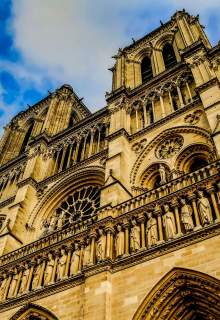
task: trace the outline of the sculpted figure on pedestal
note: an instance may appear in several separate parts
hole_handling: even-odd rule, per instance
[[[57,272],[57,280],[62,280],[65,276],[65,272],[67,260],[67,255],[65,250],[63,249],[61,249],[61,256],[58,261]]]
[[[106,235],[104,233],[103,229],[99,229],[98,231],[99,235],[99,237],[97,241],[96,251],[97,261],[100,262],[98,261],[103,261],[105,259],[106,253]]]
[[[52,279],[52,276],[55,262],[53,258],[53,256],[50,252],[48,255],[48,260],[44,274],[44,285],[46,285],[50,283],[51,283]]]
[[[24,293],[28,290],[27,286],[29,277],[30,271],[28,264],[26,262],[25,267],[25,269],[24,269],[21,281],[21,283],[19,291],[20,294]]]
[[[19,277],[17,269],[15,269],[14,272],[14,274],[11,281],[8,294],[8,298],[10,298],[14,297],[16,293],[16,289],[18,282]]]
[[[147,241],[148,247],[150,247],[156,244],[158,240],[157,219],[153,217],[151,212],[148,212],[147,214],[148,218],[146,228],[147,237]]]
[[[173,212],[171,212],[169,207],[168,205],[164,205],[165,214],[163,216],[163,223],[165,230],[166,236],[168,240],[174,238],[176,231],[175,224],[175,220]]]
[[[65,220],[66,216],[65,211],[62,210],[59,214],[58,216],[57,225],[57,229],[62,229],[65,223]]]
[[[6,292],[8,281],[8,280],[7,276],[4,272],[3,277],[1,281],[0,290],[0,301],[3,301],[4,299],[5,294]]]
[[[161,164],[159,166],[159,170],[161,181],[160,182],[161,184],[165,184],[167,182],[166,173],[165,167]]]
[[[185,199],[181,199],[181,201],[180,201],[182,205],[181,210],[181,220],[183,224],[186,231],[186,232],[189,231],[193,230],[194,226],[194,224],[192,218],[192,211],[193,213],[191,206],[187,204]]]
[[[49,228],[49,224],[48,220],[43,220],[41,224],[42,231],[41,236],[42,237],[46,236],[48,234]]]
[[[36,289],[36,288],[41,286],[41,283],[38,282],[40,282],[41,268],[42,268],[41,261],[40,259],[37,259],[37,265],[34,270],[33,275],[32,285],[32,289]]]
[[[200,216],[202,225],[204,225],[208,224],[212,222],[212,211],[208,198],[205,197],[203,193],[203,191],[198,191],[198,198],[199,196],[197,203],[198,209]]]
[[[125,240],[124,231],[123,233],[121,225],[117,225],[117,232],[115,241],[116,249],[116,257],[120,257],[124,255],[125,245]]]
[[[83,260],[83,267],[86,267],[90,262],[90,240],[88,239],[86,239],[86,244],[84,249]]]
[[[78,243],[75,243],[75,249],[72,255],[70,269],[70,275],[75,275],[79,272],[80,262],[80,255],[81,251],[79,247]]]
[[[58,219],[57,212],[54,212],[54,214],[51,218],[49,224],[48,232],[49,230],[49,232],[53,232],[56,228],[57,221]]]
[[[140,241],[140,227],[137,223],[135,219],[134,218],[131,222],[132,226],[130,233],[130,243],[131,251],[134,251],[132,252],[139,250],[141,246]]]

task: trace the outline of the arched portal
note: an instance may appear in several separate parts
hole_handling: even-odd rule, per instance
[[[50,311],[43,307],[30,303],[28,303],[14,314],[10,319],[11,320],[58,320],[58,318]]]
[[[201,320],[210,319],[215,320],[220,319],[220,280],[203,273],[196,271],[180,268],[175,268],[166,275],[161,280],[151,291],[144,300],[133,317],[133,320],[159,320],[163,319],[170,320]]]

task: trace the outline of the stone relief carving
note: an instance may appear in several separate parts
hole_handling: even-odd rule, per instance
[[[72,255],[70,267],[70,275],[73,276],[77,274],[80,270],[80,255],[81,251],[79,247],[79,245],[76,241],[75,246],[75,248]]]
[[[122,229],[121,225],[118,225],[117,227],[117,231],[115,243],[116,249],[116,257],[118,257],[118,258],[123,256],[125,252],[124,253],[125,247],[125,240],[124,231]]]
[[[148,212],[147,214],[148,218],[146,228],[147,239],[147,243],[148,247],[150,247],[156,244],[158,240],[157,219],[153,217],[153,216],[151,212]]]
[[[208,198],[205,197],[203,191],[198,191],[198,197],[199,197],[197,201],[198,210],[199,212],[202,224],[203,225],[204,225],[208,224],[212,222],[212,211]]]
[[[104,260],[106,255],[106,235],[104,233],[103,229],[99,229],[98,231],[99,235],[99,237],[97,241],[97,261],[99,262]]]
[[[143,150],[147,143],[147,139],[145,138],[140,141],[136,143],[132,146],[132,150],[137,154],[141,152]]]
[[[184,140],[182,136],[178,135],[174,135],[174,136],[167,137],[157,148],[155,152],[157,158],[162,159],[166,159],[170,158],[179,152],[183,145]]]
[[[141,234],[140,227],[141,226],[137,225],[136,219],[132,219],[131,223],[132,225],[131,231],[130,234],[130,243],[131,251],[133,252],[139,250],[141,246],[140,237],[140,232]]]
[[[186,232],[190,231],[194,229],[194,225],[192,217],[193,212],[191,206],[188,204],[187,204],[185,199],[183,197],[180,201],[182,206],[181,207],[181,220],[184,226]]]
[[[175,222],[174,214],[173,213],[170,209],[168,205],[164,205],[165,214],[163,216],[163,223],[165,230],[166,236],[168,240],[174,238],[176,233]]]
[[[193,125],[199,122],[200,118],[202,114],[202,110],[198,110],[194,111],[194,112],[187,115],[186,115],[184,119],[185,123],[188,123],[189,125]]]

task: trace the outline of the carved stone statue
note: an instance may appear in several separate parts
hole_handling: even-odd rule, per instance
[[[130,243],[131,251],[133,252],[139,250],[141,246],[140,241],[140,227],[137,223],[135,219],[134,218],[131,222],[132,226],[130,233]]]
[[[57,272],[57,280],[61,280],[64,279],[65,275],[65,272],[67,260],[67,255],[65,250],[63,249],[61,249],[61,256],[58,261]]]
[[[52,276],[55,262],[53,258],[53,256],[50,252],[48,255],[48,260],[44,274],[44,285],[48,285],[52,280]]]
[[[84,249],[83,260],[83,267],[87,267],[85,266],[89,265],[90,261],[90,240],[88,239],[86,239],[86,244]]]
[[[103,229],[99,229],[98,232],[99,233],[99,237],[97,241],[96,251],[97,259],[98,262],[103,261],[105,259],[106,251],[106,236],[103,231]]]
[[[161,164],[159,166],[159,170],[161,181],[160,182],[161,184],[165,184],[167,182],[166,173],[165,167]]]
[[[124,255],[125,245],[125,240],[124,231],[123,233],[121,225],[118,225],[117,227],[117,231],[115,243],[116,247],[116,256],[119,257],[123,256]]]
[[[25,270],[23,271],[22,280],[21,278],[21,283],[19,291],[20,294],[24,293],[28,290],[27,285],[28,285],[28,281],[30,273],[30,270],[28,265],[26,262],[25,266]]]
[[[15,269],[14,272],[14,274],[11,281],[8,294],[8,298],[11,298],[15,296],[16,292],[16,288],[18,283],[19,277],[17,269]]]
[[[151,212],[148,212],[147,214],[148,218],[146,228],[147,237],[147,241],[148,247],[150,247],[156,244],[158,240],[157,219],[153,217]]]
[[[58,218],[56,211],[53,216],[52,216],[50,220],[49,225],[48,231],[51,232],[53,232],[56,228],[56,226]]]
[[[171,239],[175,237],[176,230],[175,225],[175,220],[173,212],[171,212],[168,205],[164,205],[165,214],[163,216],[163,224],[165,229],[167,240]]]
[[[193,230],[194,226],[194,224],[192,218],[192,210],[191,206],[187,204],[185,199],[181,199],[181,201],[180,201],[182,205],[181,210],[181,220],[184,226],[186,232],[189,231]]]
[[[205,197],[203,193],[203,191],[198,191],[198,194],[199,198],[197,202],[198,209],[200,216],[202,224],[203,225],[204,225],[208,224],[212,222],[212,211],[208,198]]]
[[[0,289],[0,300],[1,302],[4,298],[6,291],[8,283],[8,279],[6,274],[4,272],[3,274],[3,278],[1,282]]]
[[[70,269],[70,275],[75,275],[79,272],[80,262],[80,255],[81,251],[79,247],[78,243],[75,243],[75,249],[72,255]]]
[[[42,237],[46,236],[48,234],[49,228],[49,224],[50,224],[47,219],[45,220],[43,220],[41,224],[42,231],[41,236]]]
[[[41,286],[40,279],[42,265],[41,264],[41,260],[39,259],[37,259],[37,265],[34,270],[33,275],[32,285],[32,289],[35,289]]]
[[[62,229],[65,223],[66,214],[65,211],[62,210],[58,216],[57,225],[57,229]]]

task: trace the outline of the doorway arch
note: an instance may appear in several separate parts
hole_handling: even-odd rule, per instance
[[[142,302],[135,314],[132,320],[159,320],[163,319],[170,320],[207,320],[205,319],[215,320],[220,319],[220,280],[219,280],[208,275],[197,271],[180,268],[174,268],[159,281]]]

